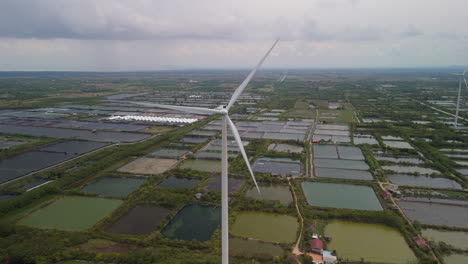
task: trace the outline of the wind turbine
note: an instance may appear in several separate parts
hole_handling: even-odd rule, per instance
[[[221,203],[222,219],[221,223],[222,227],[222,264],[229,264],[229,246],[228,238],[229,234],[228,221],[228,166],[227,143],[227,126],[228,124],[242,155],[258,192],[261,193],[257,183],[241,140],[240,135],[236,127],[230,118],[228,113],[250,81],[279,40],[277,40],[248,75],[238,88],[234,92],[227,106],[220,106],[214,109],[195,107],[179,106],[165,105],[152,103],[136,102],[129,102],[131,103],[143,106],[162,108],[192,113],[209,115],[216,114],[222,114],[222,143],[221,164],[222,168],[221,172]]]
[[[455,124],[455,128],[459,127],[458,126],[459,108],[461,93],[462,81],[462,77],[467,88],[468,90],[468,84],[465,78],[465,73],[466,73],[468,68],[461,73],[461,74],[459,73],[453,74],[459,76],[459,84],[457,100],[455,118],[454,122]]]

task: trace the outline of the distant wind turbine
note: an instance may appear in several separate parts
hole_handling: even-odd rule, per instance
[[[459,127],[458,126],[459,108],[460,100],[461,96],[462,78],[463,78],[465,85],[467,88],[468,90],[468,84],[465,78],[465,73],[466,73],[468,68],[461,73],[453,74],[459,76],[459,84],[457,100],[456,106],[456,110],[454,124],[455,122],[455,128]]]
[[[277,40],[259,62],[252,70],[238,88],[234,92],[227,106],[220,106],[214,109],[195,107],[165,105],[152,103],[134,102],[129,102],[131,103],[143,106],[154,107],[175,110],[192,113],[201,114],[206,114],[210,115],[215,114],[222,114],[222,143],[221,164],[222,168],[221,179],[221,190],[222,230],[222,264],[229,264],[228,219],[228,167],[227,144],[227,124],[228,124],[244,159],[247,167],[258,192],[261,193],[257,183],[241,140],[240,135],[236,127],[230,118],[228,113],[250,81],[279,40]]]

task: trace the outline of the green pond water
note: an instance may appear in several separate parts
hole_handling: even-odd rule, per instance
[[[126,196],[132,192],[137,189],[147,181],[143,178],[119,177],[102,177],[90,184],[85,186],[81,191],[89,193],[92,193],[100,195],[120,197]]]
[[[195,179],[185,178],[178,178],[174,176],[170,176],[170,177],[161,182],[158,186],[161,187],[177,189],[191,188],[195,186],[199,183],[199,180]]]
[[[166,237],[172,239],[191,241],[193,239],[203,242],[209,240],[216,229],[220,224],[221,218],[221,211],[219,207],[197,204],[189,204],[181,209],[162,230],[162,234]]]
[[[457,254],[453,254],[448,256],[447,256],[443,258],[445,263],[448,264],[467,264],[468,262],[468,255]]]
[[[221,172],[221,161],[217,160],[188,160],[184,162],[183,162],[181,166],[179,167],[182,169],[189,169],[206,172]]]
[[[295,241],[296,237],[296,233],[299,226],[296,218],[291,216],[267,213],[243,212],[238,215],[232,227],[231,232],[233,235],[247,238],[255,238],[263,241],[285,243],[291,243]]]
[[[363,210],[383,211],[383,209],[379,201],[371,187],[358,185],[312,182],[302,182],[302,187],[307,200],[308,204],[315,206],[341,208]]]
[[[446,231],[441,231],[433,229],[424,229],[423,231],[422,229],[422,234],[426,239],[431,240],[437,242],[444,242],[457,248],[464,249],[468,249],[468,232]]]
[[[325,228],[325,235],[330,236],[332,241],[328,243],[328,250],[336,250],[338,258],[347,259],[354,261],[359,261],[362,259],[367,262],[376,263],[393,263],[397,264],[402,263],[417,263],[417,259],[409,247],[401,234],[396,230],[385,225],[349,222],[341,221],[331,221]]]
[[[62,198],[56,201],[50,205],[33,213],[19,222],[20,224],[37,228],[56,229],[71,231],[83,231],[93,226],[97,222],[109,214],[121,204],[121,200],[90,197],[71,196]]]
[[[257,257],[269,256],[270,257],[278,256],[282,256],[284,253],[283,249],[279,246],[274,244],[263,242],[252,240],[248,240],[236,238],[229,238],[229,244],[230,254],[234,255],[254,258]]]
[[[270,186],[259,186],[260,188],[261,194],[259,194],[256,188],[252,188],[247,191],[246,196],[252,198],[260,200],[277,200],[281,202],[279,203],[286,205],[290,204],[293,200],[293,198],[288,186],[274,185]]]

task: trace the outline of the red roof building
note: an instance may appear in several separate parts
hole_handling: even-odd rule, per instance
[[[416,236],[418,237],[414,237],[414,240],[419,247],[428,247],[428,245],[426,241],[420,236]]]
[[[381,192],[381,196],[386,199],[390,197],[390,193],[385,190],[382,190]]]
[[[313,238],[310,243],[311,243],[311,251],[320,254],[322,254],[323,250],[323,244],[321,240],[317,238]]]

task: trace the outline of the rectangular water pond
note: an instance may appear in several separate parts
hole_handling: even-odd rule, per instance
[[[351,146],[337,146],[339,157],[340,159],[353,160],[363,160],[365,159],[363,154],[360,148]]]
[[[399,173],[415,173],[427,175],[434,174],[440,174],[439,172],[433,169],[429,168],[420,167],[416,166],[412,166],[392,165],[385,165],[381,167],[384,170],[393,171]]]
[[[187,160],[183,162],[179,168],[182,169],[190,169],[198,171],[216,173],[220,173],[221,171],[221,161],[219,160],[206,160],[198,159],[196,160]]]
[[[328,243],[329,250],[336,250],[338,257],[344,259],[348,259],[359,263],[362,259],[365,263],[399,263],[403,264],[410,263],[417,263],[417,259],[409,247],[404,238],[398,231],[385,225],[361,223],[339,221],[333,220],[325,228],[325,235],[330,236],[332,241]],[[352,243],[356,240],[359,242]]]
[[[393,158],[395,157],[379,156],[374,156],[375,159],[379,161],[385,161],[395,163],[405,163],[412,164],[416,165],[425,163],[420,159],[418,158],[403,157]]]
[[[44,136],[54,138],[75,138],[83,140],[95,141],[100,142],[126,142],[130,143],[133,142],[140,141],[149,137],[151,135],[143,133],[123,132],[118,132],[98,131],[94,132],[86,130],[68,129],[63,128],[41,127],[26,126],[8,125],[4,125],[0,124],[0,133],[29,135],[39,137]]]
[[[168,148],[160,148],[150,153],[149,156],[152,156],[166,158],[173,158],[178,159],[185,155],[192,153],[188,149]]]
[[[166,237],[170,239],[185,240],[190,241],[193,239],[203,242],[209,240],[216,229],[220,224],[221,220],[221,211],[219,207],[199,204],[189,204],[182,208],[171,220],[164,228],[161,233]]]
[[[240,190],[242,186],[245,182],[245,180],[236,178],[228,177],[228,193],[237,192]],[[221,177],[215,177],[208,179],[208,180],[204,188],[208,191],[221,191]]]
[[[393,183],[400,185],[418,187],[439,188],[448,189],[452,189],[461,190],[462,186],[457,182],[447,178],[436,177],[426,176],[417,176],[401,174],[391,174],[387,175],[388,179]]]
[[[365,161],[355,160],[349,160],[327,159],[314,159],[314,166],[324,168],[348,169],[353,170],[367,170],[370,168],[369,167]]]
[[[273,185],[269,186],[259,186],[261,192],[261,196],[255,187],[252,188],[247,191],[246,196],[252,198],[260,200],[276,200],[280,202],[282,204],[287,205],[293,202],[293,198],[288,186],[276,185]]]
[[[78,155],[92,151],[103,147],[109,145],[109,143],[84,141],[72,140],[73,141],[69,141],[52,145],[48,147],[41,149],[41,151],[54,152],[65,153],[71,155]]]
[[[425,229],[423,230],[422,231],[422,235],[427,239],[436,242],[436,243],[443,242],[456,248],[468,250],[468,232],[454,231],[441,230],[431,229]]]
[[[121,234],[144,235],[149,233],[155,229],[165,218],[170,212],[170,210],[161,207],[150,205],[138,205],[125,215],[120,218],[112,225],[105,232]]]
[[[126,196],[132,192],[137,189],[148,180],[143,178],[125,177],[101,177],[92,183],[85,186],[81,191],[88,193],[92,193],[104,196],[110,196],[121,197]]]
[[[337,169],[333,168],[322,168],[316,167],[314,170],[314,176],[322,178],[348,179],[351,180],[364,180],[368,181],[373,180],[372,176],[368,171],[356,170]]]
[[[208,137],[200,136],[185,136],[180,140],[181,142],[190,143],[196,143],[194,144],[202,143],[208,140]]]
[[[54,202],[50,205],[33,213],[19,222],[20,224],[36,228],[55,229],[70,231],[83,231],[88,229],[94,225],[94,224],[108,215],[122,203],[121,200],[90,197],[71,196],[62,198]]]
[[[334,159],[338,159],[338,154],[336,146],[334,145],[314,144],[313,147],[313,154],[314,158],[319,158]]]
[[[306,197],[307,201],[309,205],[324,207],[329,207],[350,209],[363,210],[382,211],[383,209],[374,191],[371,187],[358,185],[312,182],[302,182],[302,188]]]
[[[399,200],[398,203],[401,208],[407,216],[412,220],[417,220],[423,224],[434,225],[444,225],[454,227],[468,228],[468,221],[465,220],[468,219],[468,207],[464,206],[435,203],[409,201]]]
[[[176,189],[180,189],[191,188],[195,186],[199,183],[199,179],[189,178],[180,178],[171,175],[166,179],[161,182],[158,186],[160,187]]]
[[[65,153],[49,152],[31,151],[9,158],[5,158],[0,160],[0,183],[6,182],[13,179],[20,177],[32,172],[48,167],[75,157],[74,155],[69,155]]]
[[[279,152],[296,153],[300,153],[303,151],[303,147],[297,145],[287,144],[270,144],[267,150]]]
[[[288,215],[273,214],[269,213],[247,212],[243,212],[238,214],[232,228],[231,233],[236,236],[247,238],[253,238],[264,241],[282,243],[291,243],[295,241],[296,237],[296,233],[299,226],[296,218]]]
[[[384,140],[383,143],[388,147],[398,149],[414,149],[410,144],[404,141],[388,141]]]
[[[297,175],[301,174],[301,163],[295,160],[284,158],[281,159],[265,158],[260,157],[254,163],[252,168],[254,172],[269,173],[275,175],[287,176],[288,175]]]

